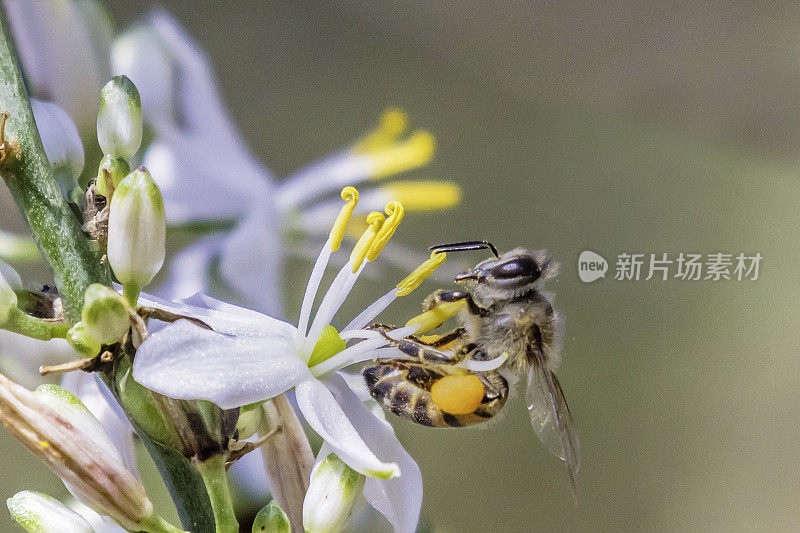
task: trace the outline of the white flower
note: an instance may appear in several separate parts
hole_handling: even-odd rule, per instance
[[[209,290],[211,267],[216,266],[223,281],[235,290],[249,307],[273,314],[281,313],[279,282],[284,251],[313,257],[308,245],[317,250],[339,208],[329,196],[346,184],[381,178],[426,164],[433,154],[433,136],[421,130],[404,137],[407,117],[399,110],[387,112],[378,128],[351,147],[324,158],[278,183],[246,146],[221,100],[207,57],[172,17],[160,11],[150,16],[148,23],[126,33],[116,42],[112,55],[114,73],[130,76],[141,92],[145,118],[155,130],[155,140],[148,148],[143,159],[164,194],[168,222],[173,225],[216,222],[234,223],[231,231],[207,235],[179,253],[171,260],[166,287],[161,293],[174,299]],[[450,206],[458,202],[459,190],[454,184],[439,182],[398,182],[366,192],[360,208],[362,216],[392,200],[402,200],[408,209],[432,210]],[[419,254],[405,250],[393,254],[403,269],[418,263]],[[285,248],[282,240],[289,234],[303,234],[304,241]]]
[[[176,398],[209,400],[224,408],[232,408],[265,400],[294,388],[297,403],[307,422],[324,440],[329,449],[354,470],[369,477],[364,488],[366,499],[390,520],[398,531],[414,531],[421,501],[421,480],[418,467],[403,449],[388,424],[374,415],[337,371],[352,364],[380,357],[403,357],[382,334],[364,328],[397,297],[410,293],[445,260],[444,254],[435,254],[414,272],[358,315],[338,333],[330,324],[368,262],[377,258],[403,216],[403,207],[396,202],[387,206],[388,219],[376,212],[369,215],[370,225],[359,240],[345,265],[328,288],[312,320],[311,309],[330,255],[338,250],[349,217],[355,208],[358,196],[354,189],[346,188],[341,195],[347,202],[316,261],[307,286],[297,326],[262,314],[199,295],[179,304],[143,298],[144,305],[154,305],[175,313],[196,317],[208,324],[213,330],[203,329],[185,320],[180,320],[150,335],[137,351],[133,371],[134,379],[157,392]],[[414,325],[394,330],[391,335],[398,339],[413,333],[420,326]]]
[[[40,1],[36,0],[4,0],[3,4],[10,23],[10,28],[26,77],[32,90],[32,96],[57,104],[69,114],[81,132],[86,135],[93,129],[97,115],[99,91],[107,79],[109,67],[109,50],[113,34],[112,23],[104,7],[98,2],[91,0]]]

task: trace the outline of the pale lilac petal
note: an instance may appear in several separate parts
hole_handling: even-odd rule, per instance
[[[70,115],[80,131],[87,133],[94,129],[99,102],[100,90],[109,77],[109,52],[113,30],[109,17],[103,8],[94,2],[53,2],[22,0],[8,0],[2,3],[10,22],[10,29],[28,81],[32,89],[32,96],[58,104]]]
[[[201,292],[209,286],[209,278],[211,265],[214,258],[219,252],[226,235],[221,233],[215,233],[201,238],[172,256],[168,262],[169,267],[166,280],[157,290],[158,294],[172,301],[180,300]]]
[[[405,451],[388,423],[375,417],[350,388],[339,374],[330,374],[324,381],[338,403],[348,416],[351,423],[373,451],[385,460],[397,463],[400,467],[402,474],[399,478],[384,480],[367,477],[364,491],[368,502],[389,520],[397,533],[413,533],[416,529],[422,502],[423,485],[420,469],[409,454]]]
[[[239,459],[230,467],[229,472],[237,486],[251,498],[255,501],[259,501],[270,492],[270,487],[267,472],[262,453],[258,451],[254,451],[245,455]]]
[[[295,386],[295,394],[298,405],[308,424],[328,443],[339,458],[355,470],[367,476],[386,478],[399,475],[400,471],[397,464],[382,461],[370,450],[332,394],[325,385],[315,379],[309,379]]]
[[[255,201],[245,218],[229,236],[224,243],[220,258],[219,270],[224,280],[246,298],[248,302],[254,309],[271,314],[279,314],[282,307],[281,288],[283,253],[280,224],[271,202]]]
[[[42,341],[4,330],[0,330],[0,371],[15,381],[29,388],[34,388],[42,383],[43,379],[38,370],[40,366],[64,363],[79,357],[76,351],[63,339],[53,339],[49,341]]]
[[[149,146],[143,158],[143,164],[149,171],[161,190],[164,199],[167,221],[171,224],[182,224],[199,221],[222,221],[232,219],[240,215],[248,205],[249,200],[229,177],[237,173],[220,172],[218,154],[208,154],[209,138],[177,136],[166,141],[163,137]],[[263,181],[260,177],[255,183]]]
[[[225,409],[233,408],[271,398],[286,391],[311,376],[306,364],[294,353],[292,337],[278,334],[268,337],[229,336],[202,328],[185,320],[179,321],[149,336],[137,351],[133,369],[133,378],[146,387],[168,396],[183,399],[206,399]]]
[[[223,302],[203,294],[198,293],[180,302],[172,302],[147,294],[142,294],[139,299],[139,305],[155,307],[177,314],[197,318],[209,325],[214,331],[228,335],[243,337],[268,339],[274,337],[292,337],[296,330],[294,326],[281,320],[248,309]]]

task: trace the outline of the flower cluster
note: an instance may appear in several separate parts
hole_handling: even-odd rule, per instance
[[[255,520],[276,530],[341,531],[367,502],[401,532],[416,531],[422,500],[422,472],[404,449],[359,376],[348,373],[348,367],[377,358],[403,357],[393,344],[423,327],[417,321],[387,333],[368,327],[396,298],[409,294],[445,262],[445,253],[434,253],[428,258],[391,240],[407,211],[436,211],[458,203],[460,192],[456,184],[434,181],[374,182],[427,165],[434,151],[434,136],[423,130],[408,132],[408,117],[399,109],[386,110],[376,128],[351,145],[278,182],[245,146],[219,96],[214,77],[204,53],[171,16],[159,11],[112,42],[107,16],[92,3],[66,2],[64,11],[38,5],[38,20],[12,6],[9,15],[34,92],[54,101],[32,101],[32,110],[53,178],[83,224],[90,247],[110,277],[83,286],[81,316],[67,321],[57,292],[28,291],[12,268],[0,262],[0,337],[5,352],[9,343],[34,337],[42,373],[83,370],[66,374],[61,384],[30,391],[0,374],[0,420],[63,479],[79,502],[80,514],[44,495],[25,491],[7,501],[11,514],[25,529],[84,532],[104,530],[179,531],[156,515],[135,470],[134,431],[147,443],[151,453],[177,454],[179,468],[195,468],[202,479],[202,503],[218,531],[238,531],[225,469],[259,446],[268,458],[271,439],[291,438],[299,490],[299,503],[281,493],[286,478],[270,474],[274,499]],[[335,318],[362,275],[378,257],[412,273],[340,328]],[[281,270],[286,253],[314,259],[296,324],[281,320]],[[200,223],[213,230],[167,260],[166,227]],[[81,177],[86,161],[81,135],[87,136],[86,112],[93,116],[102,157],[87,186]],[[248,309],[207,297],[215,270]],[[315,460],[286,394],[290,394],[304,420],[325,441]],[[64,39],[80,51],[42,45],[40,37],[66,21]],[[1,257],[22,257],[31,243],[1,234]],[[166,263],[167,279],[156,297],[142,293]],[[70,64],[61,80],[48,76],[47,64]],[[326,291],[319,291],[327,268],[340,267]],[[75,57],[83,57],[88,77],[75,79]],[[87,48],[102,48],[112,61],[94,61]],[[48,341],[59,359],[45,360],[43,342]],[[87,102],[85,94],[100,94],[99,107]],[[361,196],[351,185],[372,182]],[[88,91],[64,90],[70,82]],[[332,196],[340,191],[344,206]]]

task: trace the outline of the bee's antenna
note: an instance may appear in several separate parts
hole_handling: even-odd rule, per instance
[[[490,250],[497,259],[499,255],[494,245],[487,241],[483,240],[484,241],[468,241],[436,245],[429,247],[430,251],[444,252],[457,251],[464,251],[484,249]]]

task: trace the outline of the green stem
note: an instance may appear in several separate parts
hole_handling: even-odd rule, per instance
[[[8,319],[2,326],[3,329],[24,335],[33,338],[46,341],[55,338],[65,338],[69,330],[70,326],[61,322],[56,322],[40,319],[29,315],[16,308],[10,311]]]
[[[186,533],[185,531],[174,526],[161,517],[156,515],[152,515],[143,521],[137,526],[140,527],[142,532],[151,533]]]
[[[226,457],[222,454],[218,454],[205,461],[195,463],[198,471],[204,480],[215,518],[217,533],[235,533],[240,530],[233,509],[233,505],[225,467]]]
[[[0,11],[0,110],[9,114],[5,126],[5,158],[0,171],[31,230],[38,246],[51,268],[64,305],[65,320],[70,324],[79,321],[85,288],[94,281],[110,285],[111,278],[107,266],[101,264],[87,237],[63,196],[46,156],[34,119],[29,99],[9,34],[8,24],[4,14]]]
[[[111,275],[108,266],[100,261],[100,257],[64,198],[47,159],[34,119],[28,95],[19,67],[5,14],[0,3],[0,110],[10,115],[5,125],[6,157],[0,166],[0,173],[11,191],[30,228],[37,246],[52,270],[64,307],[65,324],[72,325],[80,320],[84,293],[89,284],[96,282],[111,286]],[[208,496],[201,478],[185,458],[154,443],[145,435],[141,435],[158,467],[174,500],[184,526],[193,533],[211,533],[213,529],[213,517],[208,508]],[[101,377],[113,386],[113,375],[106,373]]]

